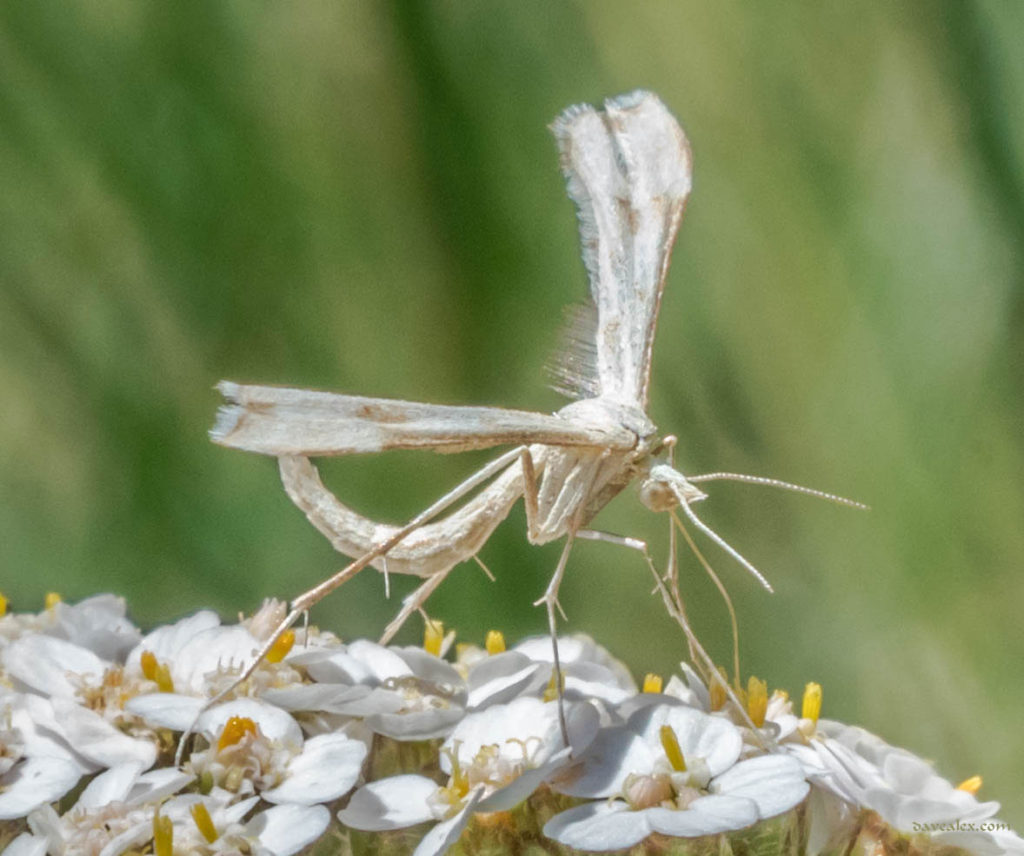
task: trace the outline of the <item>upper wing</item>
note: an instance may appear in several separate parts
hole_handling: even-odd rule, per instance
[[[597,365],[589,368],[586,353],[576,358],[577,365],[566,365],[559,372],[584,390],[599,389],[599,395],[646,409],[654,332],[671,249],[691,186],[691,156],[688,142],[677,122],[654,93],[638,91],[606,101],[602,112],[584,104],[567,109],[553,124],[570,196],[578,208],[583,256],[597,313],[593,347]]]
[[[637,437],[624,427],[582,425],[558,416],[497,408],[444,406],[267,386],[242,385],[224,381],[217,386],[228,402],[219,411],[217,421],[210,433],[214,443],[269,455],[334,455],[380,452],[388,449],[428,448],[441,452],[456,452],[508,444],[542,444],[588,446],[626,450],[634,447]]]

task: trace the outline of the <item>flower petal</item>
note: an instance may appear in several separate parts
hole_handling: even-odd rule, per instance
[[[330,823],[330,811],[321,805],[305,806],[291,804],[275,806],[254,816],[246,826],[247,832],[257,838],[260,844],[277,856],[290,856],[318,839]]]
[[[77,752],[85,758],[108,768],[126,762],[139,762],[146,770],[156,761],[157,747],[152,740],[145,738],[133,738],[124,733],[98,714],[67,699],[57,698],[53,700],[54,713],[59,727],[59,732]]]
[[[26,687],[45,696],[74,698],[79,687],[68,676],[72,675],[86,677],[94,684],[98,684],[108,664],[91,651],[65,640],[49,636],[33,634],[14,640],[2,651],[2,662],[8,674]]]
[[[554,816],[543,828],[544,835],[576,849],[587,851],[606,851],[630,847],[644,839],[652,831],[645,812],[632,812],[625,803],[620,801],[609,802],[601,801],[587,803]]]
[[[482,793],[482,789],[476,789],[469,797],[462,809],[454,816],[436,825],[428,832],[424,836],[413,852],[413,856],[441,856],[457,841],[476,807]]]
[[[263,735],[269,739],[297,749],[304,743],[301,728],[291,715],[277,707],[252,698],[240,698],[214,707],[202,714],[197,725],[197,730],[215,736],[221,733],[228,720],[233,717],[243,717],[253,720],[259,727]]]
[[[42,837],[38,837],[26,832],[13,839],[6,847],[4,851],[5,856],[46,856],[47,848],[47,840]]]
[[[676,837],[696,837],[745,828],[758,821],[758,809],[753,800],[732,796],[713,795],[695,799],[685,811],[658,807],[647,809],[641,813],[648,815],[648,822],[653,830]]]
[[[262,797],[272,803],[290,803],[308,805],[333,800],[348,792],[358,779],[368,750],[365,744],[341,734],[323,734],[307,740],[300,754],[291,759],[287,767],[284,781],[280,786],[261,792]]]
[[[710,790],[715,793],[748,798],[755,802],[761,818],[772,817],[796,806],[807,796],[810,787],[804,778],[802,767],[796,760],[787,756],[775,755],[765,755],[742,761],[711,781]]]
[[[99,808],[116,801],[120,802],[124,801],[144,768],[139,762],[128,762],[114,766],[92,779],[82,792],[75,807],[90,810]]]
[[[0,821],[25,817],[32,809],[60,798],[77,785],[81,777],[81,769],[72,762],[62,758],[39,756],[25,759],[0,778]]]
[[[183,732],[195,723],[205,704],[204,699],[173,693],[154,693],[131,698],[126,702],[125,710],[144,719],[148,725]]]
[[[358,830],[381,831],[407,827],[435,819],[427,801],[438,789],[438,785],[426,777],[408,774],[396,776],[373,782],[364,786],[354,793],[346,808],[338,812],[337,816],[344,825]]]

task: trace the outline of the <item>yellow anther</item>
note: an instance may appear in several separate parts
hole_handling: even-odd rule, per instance
[[[718,667],[718,673],[712,675],[709,687],[710,702],[711,710],[716,711],[723,708],[728,698],[727,689],[728,681],[726,673],[723,667]]]
[[[649,673],[645,675],[643,683],[642,692],[645,693],[661,693],[663,688],[663,681],[660,675]]]
[[[253,720],[247,717],[232,716],[226,722],[218,740],[217,749],[221,751],[240,742],[246,735],[258,733],[258,726]]]
[[[548,684],[542,696],[543,702],[550,702],[555,700],[562,694],[564,694],[565,680],[563,673],[556,684],[556,678],[557,672],[553,667]]]
[[[271,663],[280,663],[293,647],[295,640],[295,631],[288,629],[281,633],[273,643],[266,656],[266,660]]]
[[[191,806],[190,813],[198,829],[208,843],[214,843],[219,836],[209,812],[204,803],[200,802],[196,802]]]
[[[55,592],[48,592],[45,596],[44,604],[46,609],[53,609],[56,605],[62,601],[61,596]]]
[[[957,785],[957,789],[971,794],[976,795],[982,786],[983,780],[980,775],[974,775]]]
[[[427,652],[436,656],[440,656],[443,640],[444,642],[444,626],[442,622],[432,619],[427,619],[425,623],[423,648]]]
[[[685,772],[687,768],[685,763],[685,759],[673,729],[668,725],[662,725],[659,730],[661,743],[671,766],[677,772]]]
[[[746,703],[748,714],[752,722],[759,728],[764,725],[768,701],[767,688],[766,682],[751,675],[748,682]]]
[[[4,595],[0,594],[0,618],[6,614],[8,605],[8,599]]]
[[[153,822],[153,832],[154,852],[155,856],[173,856],[173,824],[170,818],[160,815],[158,811],[154,813]]]
[[[506,651],[506,646],[505,639],[501,631],[491,630],[486,634],[485,649],[489,655],[495,655]]]
[[[816,723],[820,715],[822,703],[822,688],[820,684],[813,682],[809,682],[805,688],[802,704],[802,717]]]
[[[780,689],[776,689],[773,693],[773,699],[777,699],[781,702],[785,702],[789,701],[789,694],[786,690]]]
[[[146,679],[155,682],[161,692],[174,692],[173,682],[168,666],[160,663],[151,651],[145,650],[140,656],[140,663],[143,674]]]

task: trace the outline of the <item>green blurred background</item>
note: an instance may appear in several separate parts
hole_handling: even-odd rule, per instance
[[[543,367],[558,338],[560,307],[585,295],[575,224],[546,125],[563,107],[644,86],[657,91],[685,126],[695,151],[695,188],[675,252],[655,352],[652,418],[681,437],[679,462],[690,473],[721,469],[776,476],[856,497],[874,506],[868,515],[751,486],[716,484],[701,514],[770,576],[778,592],[769,597],[733,562],[709,549],[739,608],[744,669],[798,694],[807,679],[825,684],[825,714],[862,725],[931,759],[954,781],[979,772],[1008,820],[1024,825],[1023,638],[1024,495],[1021,439],[1024,296],[1024,4],[1007,2],[711,3],[136,3],[21,2],[0,5],[0,587],[17,609],[37,609],[49,589],[71,600],[104,590],[122,593],[145,627],[209,605],[229,616],[306,589],[343,563],[283,495],[273,461],[208,443],[220,377],[429,401],[555,410],[564,402],[546,388]],[[641,672],[670,672],[685,648],[634,553],[607,544],[579,544],[562,594],[571,630],[587,630]],[[543,630],[542,613],[529,605],[542,591],[560,546],[528,547],[519,507],[481,554],[499,578],[492,584],[472,565],[456,570],[431,605],[468,642],[497,626],[511,638]],[[324,466],[337,493],[362,511],[396,523],[410,516],[488,457],[399,453]],[[381,576],[369,571],[315,610],[314,621],[347,637],[377,634],[400,602],[384,602]],[[683,567],[693,619],[706,643],[725,660],[730,632],[720,599],[690,559]],[[627,492],[597,519],[601,528],[646,538],[664,557],[668,526]]]

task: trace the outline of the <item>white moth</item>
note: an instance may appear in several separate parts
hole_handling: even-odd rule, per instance
[[[641,502],[656,512],[681,510],[689,520],[769,587],[755,568],[698,519],[691,506],[706,497],[697,484],[714,479],[744,480],[796,490],[856,505],[840,498],[774,480],[721,472],[689,478],[670,465],[675,437],[660,437],[646,413],[654,332],[672,246],[691,187],[691,152],[681,127],[654,93],[639,91],[606,101],[602,111],[586,105],[568,108],[553,124],[569,195],[578,208],[584,260],[590,283],[591,303],[575,317],[570,346],[554,369],[561,389],[577,399],[553,415],[496,408],[447,406],[224,382],[218,386],[227,400],[210,435],[220,445],[276,456],[287,494],[338,550],[356,561],[294,601],[283,628],[369,563],[384,571],[425,577],[383,635],[386,642],[457,564],[473,558],[521,496],[525,502],[530,542],[540,544],[564,537],[566,543],[543,598],[554,639],[559,587],[575,537],[603,538],[646,550],[642,542],[592,532],[584,528],[611,499],[631,483],[638,482]],[[326,489],[309,457],[419,448],[453,453],[502,445],[513,446],[403,527],[375,523],[348,508]],[[689,632],[672,562],[669,575],[654,574],[666,603],[709,668],[714,666]],[[431,521],[475,490],[476,494],[458,509]]]

